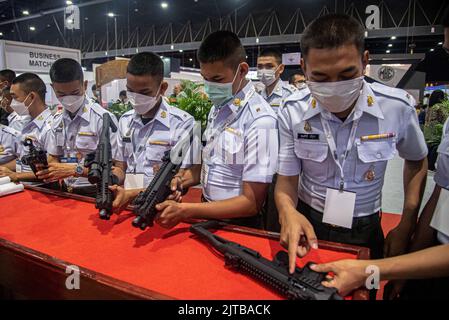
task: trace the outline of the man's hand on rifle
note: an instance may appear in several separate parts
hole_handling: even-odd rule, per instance
[[[122,187],[115,185],[114,186],[110,186],[109,188],[114,194],[114,198],[113,205],[112,203],[114,213],[118,214],[124,210],[125,210],[128,205],[134,200],[143,189],[140,189],[126,190]]]
[[[181,176],[179,175],[177,175],[172,179],[171,184],[171,189],[172,193],[167,199],[167,200],[171,200],[179,203],[182,202],[183,184],[183,180]]]
[[[166,201],[155,206],[159,213],[154,221],[164,228],[169,229],[173,228],[180,223],[188,218],[188,216],[186,208],[188,204],[178,203],[174,201]]]

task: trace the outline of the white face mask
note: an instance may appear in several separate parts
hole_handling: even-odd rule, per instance
[[[351,107],[358,99],[363,85],[364,77],[361,77],[345,81],[333,82],[314,82],[308,81],[307,84],[314,98],[327,110],[332,113],[340,113],[345,111]]]
[[[257,72],[258,77],[263,84],[268,87],[269,86],[273,84],[277,79],[276,78],[276,73],[279,68],[281,66],[277,66],[279,67],[275,69],[258,69]]]
[[[84,95],[80,96],[70,95],[72,96],[64,96],[58,99],[66,111],[73,114],[77,112],[81,107],[84,103],[85,97]]]
[[[13,110],[20,116],[25,116],[29,115],[29,107],[31,104],[28,106],[25,105],[25,101],[26,101],[29,95],[28,95],[23,102],[20,102],[15,99],[12,100],[10,105]]]
[[[157,96],[152,97],[128,91],[127,94],[128,100],[132,105],[135,111],[140,115],[145,115],[157,105],[159,99],[159,95],[160,89],[159,89],[156,95]]]

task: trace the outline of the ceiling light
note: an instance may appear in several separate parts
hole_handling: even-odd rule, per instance
[[[189,61],[192,62],[193,60],[194,59],[190,58]]]
[[[386,52],[388,55],[391,51],[390,50],[386,50]]]
[[[443,42],[439,42],[438,45],[443,45]]]
[[[180,49],[179,52],[182,53],[183,51],[184,50]]]
[[[29,15],[29,11],[27,10],[23,10],[22,13],[24,15]]]
[[[108,14],[109,17],[113,17],[116,15],[114,13],[110,12]]]
[[[34,31],[36,30],[34,26],[30,26],[29,29],[29,30]]]
[[[391,47],[389,48],[393,47],[393,44],[388,44],[388,47]]]
[[[430,49],[431,53],[432,52],[436,49],[431,48],[433,49]]]
[[[162,1],[161,6],[163,9],[167,9],[168,7],[168,3],[167,2],[163,2]]]
[[[171,47],[171,50],[174,50],[174,45],[171,45],[170,49]]]
[[[67,0],[66,3],[66,5],[73,5],[73,2],[69,0]]]
[[[396,40],[398,38],[396,36],[392,36],[391,39],[392,40]]]
[[[4,33],[0,32],[0,36],[3,36],[3,34]]]

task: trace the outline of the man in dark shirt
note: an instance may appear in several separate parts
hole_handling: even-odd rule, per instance
[[[9,88],[16,75],[14,71],[7,69],[0,71],[0,102],[1,106],[0,111],[0,123],[4,125],[8,125],[8,117],[10,113],[6,109],[9,105],[10,101],[9,92]]]
[[[435,51],[427,53],[425,59],[421,61],[416,70],[417,71],[426,72],[426,82],[445,82],[449,81],[449,72],[446,70],[449,70],[449,5],[444,12],[440,23],[444,26],[444,43],[442,47],[438,47]]]

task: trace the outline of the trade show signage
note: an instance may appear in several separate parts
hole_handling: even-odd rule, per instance
[[[300,65],[301,57],[301,53],[288,53],[282,55],[282,63],[285,65]]]
[[[39,45],[27,43],[10,41],[4,41],[0,46],[2,50],[3,68],[8,68],[20,73],[23,72],[48,73],[53,63],[60,58],[71,58],[81,63],[81,54],[79,50],[64,48]]]

